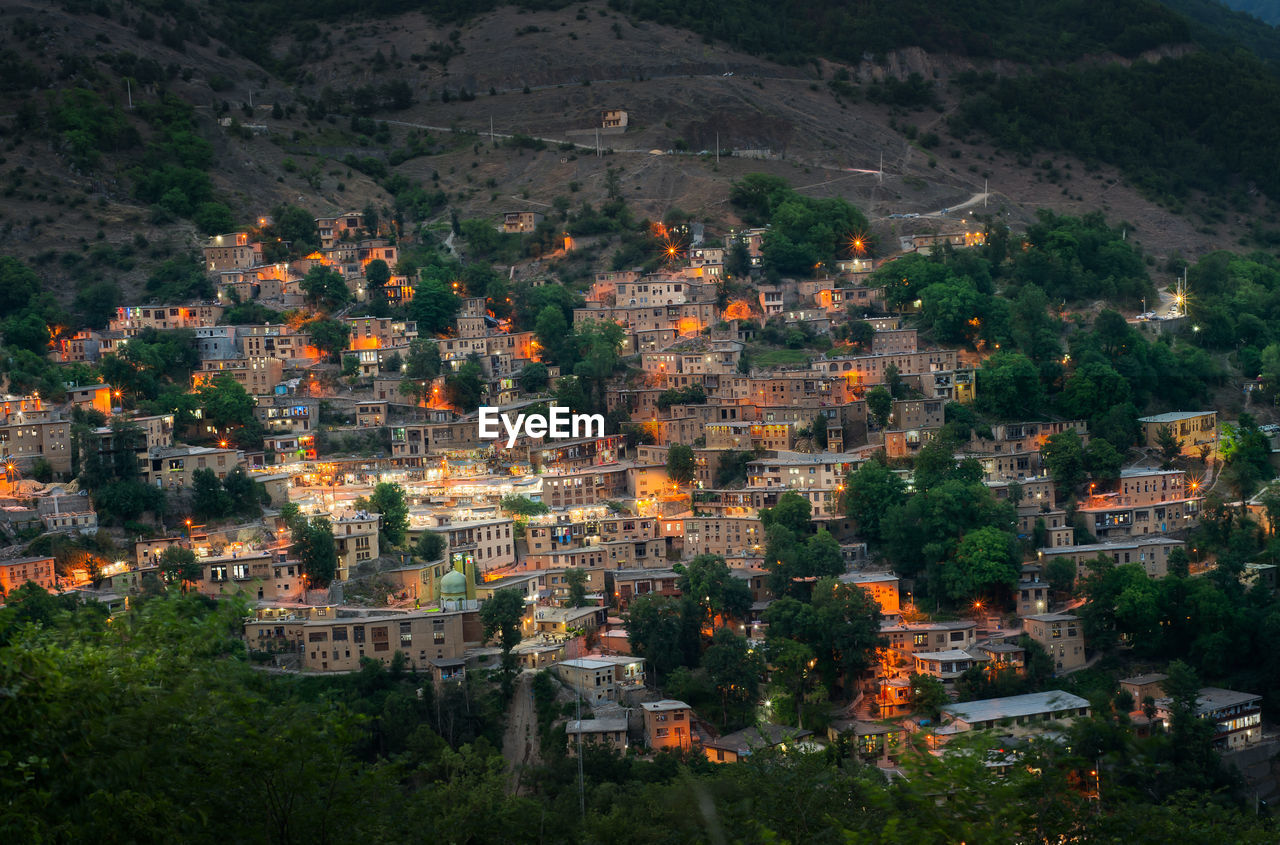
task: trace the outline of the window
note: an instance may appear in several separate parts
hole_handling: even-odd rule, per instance
[[[238,580],[244,580],[250,578],[249,565],[247,564],[234,564],[232,567],[232,578]]]
[[[953,631],[950,635],[950,642],[960,642],[965,640],[965,631]]]
[[[308,636],[308,642],[322,642],[327,641],[327,633],[323,631],[317,631],[315,632],[310,632]]]
[[[656,736],[659,738],[666,738],[669,734],[669,729],[664,727],[656,729]]]
[[[343,641],[348,641],[348,629],[344,627],[340,628],[335,628],[333,631],[333,638],[334,642]]]
[[[412,640],[411,622],[399,622],[400,640],[401,645],[410,645]]]
[[[216,582],[227,581],[227,569],[225,565],[212,565],[210,568],[210,580]]]

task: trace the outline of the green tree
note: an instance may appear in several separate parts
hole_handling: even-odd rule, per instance
[[[1080,436],[1073,428],[1052,435],[1047,439],[1041,451],[1042,457],[1051,474],[1060,487],[1069,490],[1075,489],[1084,481],[1085,473],[1084,454]]]
[[[1092,420],[1103,415],[1114,406],[1129,401],[1132,390],[1127,380],[1109,364],[1093,360],[1080,366],[1067,379],[1058,400],[1059,409],[1070,418]]]
[[[308,303],[315,307],[322,308],[328,311],[334,311],[351,301],[352,296],[345,280],[340,273],[322,265],[317,265],[309,270],[299,284],[300,289],[305,293]]]
[[[568,606],[575,608],[587,606],[587,594],[586,590],[587,572],[580,568],[570,568],[565,571],[564,580],[569,589]]]
[[[873,459],[865,462],[848,476],[843,499],[844,512],[857,523],[859,534],[876,543],[882,538],[882,524],[887,514],[903,504],[906,499],[906,483],[882,462]]]
[[[820,527],[815,534],[809,537],[805,544],[798,577],[822,577],[839,575],[847,570],[839,542],[825,527]]]
[[[403,544],[409,527],[409,518],[408,507],[404,488],[398,484],[386,482],[379,482],[374,487],[370,495],[356,500],[357,507],[380,514],[380,533],[381,541],[387,547],[398,547]]]
[[[46,351],[50,345],[50,334],[48,325],[39,315],[28,312],[23,314],[11,316],[3,322],[2,331],[6,345],[39,353]]]
[[[324,317],[320,317],[305,324],[304,330],[309,337],[311,345],[321,352],[327,355],[331,362],[338,362],[340,354],[347,348],[350,338],[350,326],[340,320]]]
[[[806,643],[783,637],[771,637],[767,640],[765,650],[773,684],[783,695],[791,700],[797,724],[802,727],[804,706],[811,683],[816,676],[815,668],[818,662],[814,649]]]
[[[1092,439],[1084,449],[1082,455],[1084,467],[1093,478],[1106,481],[1113,481],[1119,478],[1124,456],[1108,441],[1104,439]]]
[[[593,408],[601,412],[605,406],[605,385],[621,364],[620,349],[625,339],[625,333],[621,325],[612,321],[594,321],[575,328],[574,339],[577,345],[577,362],[573,367],[573,374],[588,386],[594,401]]]
[[[441,368],[441,359],[438,346],[435,342],[422,339],[416,339],[410,343],[409,350],[405,358],[405,378],[413,380],[431,381],[439,375]]]
[[[223,518],[231,512],[231,501],[215,472],[211,469],[196,469],[193,475],[193,495],[192,506],[196,515],[203,520],[214,520]]]
[[[545,364],[535,361],[525,366],[517,377],[522,391],[526,393],[536,393],[546,389],[549,382],[548,369]]]
[[[985,360],[977,375],[978,380],[977,391],[979,407],[998,418],[1008,420],[1035,418],[1043,414],[1044,402],[1039,370],[1029,357],[1018,352],[998,351]]]
[[[1248,498],[1261,482],[1274,477],[1270,462],[1270,447],[1268,438],[1259,429],[1256,421],[1250,414],[1241,414],[1237,425],[1223,424],[1220,449],[1225,463],[1223,478],[1236,492],[1240,498]]]
[[[161,554],[158,562],[160,573],[167,583],[178,584],[183,592],[187,591],[188,584],[200,580],[202,573],[202,569],[193,551],[184,547],[174,545],[166,548]]]
[[[424,277],[414,290],[414,295],[407,307],[408,316],[416,322],[420,332],[436,334],[441,334],[450,328],[461,305],[461,301],[446,280],[433,277]]]
[[[547,305],[538,314],[534,327],[535,337],[542,348],[544,359],[561,366],[564,374],[576,361],[576,348],[572,342],[572,334],[562,309],[554,305]]]
[[[266,493],[261,484],[255,481],[243,467],[236,466],[222,478],[222,485],[227,501],[228,513],[254,517],[260,515]]]
[[[727,628],[721,628],[715,632],[710,646],[702,657],[702,664],[721,700],[721,726],[726,729],[739,727],[749,722],[757,697],[763,666],[761,659],[751,648],[746,638]]]
[[[882,385],[877,385],[867,392],[865,400],[867,411],[874,419],[878,427],[883,428],[888,424],[892,412],[893,398],[888,389]]]
[[[445,391],[448,401],[464,413],[474,412],[483,401],[485,386],[483,379],[483,370],[480,364],[473,360],[466,360],[458,370],[445,377]]]
[[[490,221],[478,219],[469,219],[461,222],[460,227],[463,237],[467,244],[469,252],[477,259],[486,260],[493,260],[503,243],[503,236]]]
[[[1074,561],[1066,557],[1059,556],[1053,558],[1046,568],[1046,576],[1050,589],[1055,592],[1069,595],[1073,590],[1077,573],[1077,566]]]
[[[730,245],[725,256],[725,274],[733,279],[744,278],[750,275],[750,257],[746,244],[740,239],[735,239]]]
[[[589,400],[583,388],[582,379],[572,376],[560,378],[557,382],[554,394],[554,404],[566,407],[576,413],[587,412],[591,410]]]
[[[424,561],[434,561],[442,559],[447,545],[445,538],[439,533],[428,530],[421,534],[414,547],[414,555]]]
[[[742,619],[750,609],[752,600],[750,590],[744,580],[735,577],[722,556],[708,554],[697,555],[686,565],[676,565],[676,571],[680,574],[677,583],[682,595],[690,597],[702,611],[702,621],[708,621],[714,630],[718,618],[723,626],[733,618]]]
[[[521,623],[525,613],[524,594],[513,587],[496,590],[480,607],[480,615],[483,626],[483,635],[486,642],[496,638],[502,651],[502,663],[504,694],[509,697],[516,664],[512,651],[521,640]]]
[[[745,451],[726,451],[720,456],[713,484],[718,488],[725,488],[746,481],[748,476],[747,469],[747,464],[756,458],[754,453]]]
[[[996,592],[1006,593],[1016,585],[1018,574],[1015,551],[1015,538],[1008,532],[986,525],[970,532],[961,540],[954,560],[943,568],[943,581],[948,597],[954,601],[961,602]]]
[[[941,716],[941,708],[950,703],[950,699],[941,681],[929,675],[912,674],[909,679],[910,698],[913,711],[927,716],[936,722]]]
[[[696,475],[697,464],[692,448],[683,444],[672,444],[667,451],[666,468],[668,476],[674,483],[684,486],[692,483]]]
[[[807,535],[811,527],[811,505],[807,498],[793,491],[786,491],[779,497],[778,502],[774,507],[761,510],[760,520],[764,526],[781,525],[797,535]]]
[[[308,210],[293,205],[282,205],[273,211],[273,229],[283,241],[288,242],[294,255],[301,255],[317,249],[320,245],[319,234],[315,219]]]
[[[1212,720],[1200,718],[1198,705],[1201,686],[1199,675],[1191,665],[1181,660],[1174,660],[1167,666],[1163,688],[1170,701],[1168,726],[1173,765],[1181,780],[1189,786],[1195,783],[1206,785],[1217,779],[1221,763],[1212,748],[1215,728]]]
[[[502,497],[499,505],[502,511],[519,516],[535,516],[550,513],[550,508],[545,502],[533,500],[523,495],[510,494]]]
[[[383,259],[374,259],[367,264],[364,269],[369,299],[375,302],[383,301],[383,289],[391,278],[390,268]]]
[[[203,234],[210,236],[232,232],[235,227],[235,219],[230,209],[224,204],[217,202],[204,202],[197,207],[192,217],[193,221]]]
[[[1157,432],[1156,444],[1162,458],[1162,469],[1172,469],[1174,462],[1181,452],[1181,444],[1171,426],[1160,426]]]
[[[630,603],[625,614],[629,645],[634,653],[643,657],[653,669],[656,683],[678,667],[696,662],[699,635],[696,612],[690,616],[685,614],[683,600],[654,593],[649,593],[637,597]]]
[[[25,308],[30,300],[40,291],[42,286],[39,278],[33,270],[17,258],[9,256],[0,256],[0,312],[7,315],[16,313]]]
[[[201,383],[196,391],[203,413],[203,418],[219,429],[226,431],[238,428],[252,427],[257,423],[252,413],[256,402],[239,383],[228,374],[222,373]]]
[[[334,579],[338,571],[338,560],[331,523],[325,516],[314,516],[309,520],[301,519],[296,522],[291,532],[294,553],[300,562],[306,577],[306,586],[311,589],[324,589]]]

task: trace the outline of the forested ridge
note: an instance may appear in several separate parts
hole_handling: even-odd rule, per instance
[[[741,764],[723,766],[666,752],[649,761],[588,747],[584,761],[586,788],[579,803],[576,762],[564,755],[564,730],[549,727],[557,709],[544,676],[533,688],[548,754],[531,796],[512,795],[496,742],[496,686],[477,680],[443,695],[396,662],[388,669],[371,662],[356,676],[302,679],[263,674],[251,669],[237,631],[243,607],[189,596],[144,599],[129,616],[108,622],[100,608],[24,587],[0,613],[0,838],[7,842],[330,843],[432,841],[466,843],[682,843],[696,842],[1021,843],[1030,841],[1266,843],[1276,841],[1275,824],[1235,805],[1218,790],[1230,783],[1208,750],[1203,724],[1190,715],[1176,722],[1173,735],[1125,740],[1127,714],[1108,708],[1070,728],[1070,746],[1030,742],[1019,765],[1003,770],[985,765],[986,753],[911,756],[907,779],[887,783],[874,767],[854,763],[842,745],[811,755],[756,754]],[[1089,783],[1099,759],[1105,764],[1105,803],[1090,800]]]

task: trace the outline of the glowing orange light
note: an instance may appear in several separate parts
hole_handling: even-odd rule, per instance
[[[735,300],[728,303],[724,312],[724,318],[727,320],[741,320],[750,319],[751,315],[751,305],[745,300]]]
[[[865,255],[867,244],[866,237],[861,233],[854,233],[850,239],[849,244],[849,248],[852,255],[857,256]]]

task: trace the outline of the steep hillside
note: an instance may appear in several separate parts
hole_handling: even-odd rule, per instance
[[[1280,7],[1271,0],[1223,0],[1223,4],[1233,9],[1247,13],[1267,23],[1274,25],[1280,25]]]
[[[737,222],[726,201],[731,181],[753,171],[775,172],[813,196],[843,196],[863,206],[889,241],[908,227],[974,225],[960,220],[992,213],[1016,224],[1043,206],[1064,214],[1100,209],[1113,219],[1127,221],[1139,242],[1156,254],[1192,255],[1238,242],[1263,200],[1248,197],[1211,219],[1194,220],[1160,207],[1104,162],[995,145],[983,130],[954,134],[947,117],[972,96],[972,71],[1017,72],[1015,43],[1032,44],[1057,18],[1038,16],[1020,36],[1013,28],[984,48],[964,40],[975,31],[948,17],[938,29],[969,56],[906,47],[844,65],[824,60],[782,65],[691,32],[624,15],[599,1],[543,11],[476,3],[437,20],[418,10],[354,20],[332,3],[303,12],[288,0],[262,4],[192,5],[56,4],[27,1],[8,4],[0,16],[0,192],[0,229],[8,251],[27,259],[52,289],[86,319],[99,321],[109,302],[170,293],[189,265],[155,272],[158,265],[190,254],[200,238],[289,202],[319,214],[372,205],[409,235],[505,210],[602,203],[611,168],[638,216],[661,216],[675,206],[721,227]],[[1069,59],[1102,46],[1133,54],[1114,41],[1128,32],[1089,15]],[[625,109],[630,121],[625,134],[594,136],[604,109]],[[949,222],[891,219],[888,215],[935,212],[965,205]],[[1166,45],[1137,57],[1168,61],[1192,48]],[[821,25],[813,15],[795,17],[794,27]],[[636,3],[636,14],[663,11]],[[1171,208],[1194,207],[1193,195]]]

